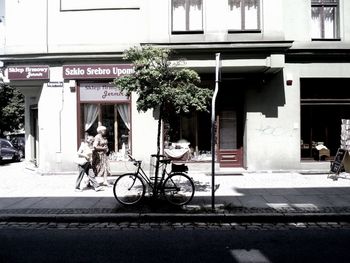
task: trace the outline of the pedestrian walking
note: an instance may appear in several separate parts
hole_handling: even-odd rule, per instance
[[[90,172],[92,165],[91,163],[92,159],[93,147],[94,137],[92,136],[87,136],[85,141],[81,143],[77,153],[78,157],[76,161],[77,165],[78,163],[79,173],[78,178],[77,178],[75,187],[76,191],[82,191],[81,186],[80,186],[84,176],[86,174],[88,178],[89,182],[89,184],[93,187],[95,191],[99,191],[103,190],[103,189],[97,182],[94,174]]]
[[[109,162],[107,154],[108,150],[108,141],[106,137],[107,133],[107,130],[105,126],[99,126],[97,129],[97,134],[94,139],[93,148],[92,166],[95,174],[97,176],[103,177],[103,185],[107,186],[111,186],[108,182],[107,177],[111,174]]]

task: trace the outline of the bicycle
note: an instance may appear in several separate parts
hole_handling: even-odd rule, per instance
[[[120,176],[115,182],[113,186],[113,190],[114,196],[118,202],[124,205],[134,205],[140,202],[144,198],[146,191],[146,185],[151,189],[154,197],[164,196],[169,203],[173,205],[180,206],[188,204],[193,198],[195,190],[193,180],[186,174],[188,170],[187,166],[183,165],[177,165],[173,164],[171,172],[167,172],[167,165],[171,163],[171,160],[162,155],[150,155],[156,158],[159,169],[156,169],[155,178],[149,177],[141,167],[142,161],[136,160],[129,154],[130,159],[137,168],[134,173],[127,173]],[[156,173],[162,169],[162,173],[159,179]],[[174,171],[176,167],[178,171]]]

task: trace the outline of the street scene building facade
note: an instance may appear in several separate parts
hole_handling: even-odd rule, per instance
[[[19,89],[25,96],[26,162],[35,164],[42,173],[68,172],[77,169],[73,161],[80,143],[87,134],[95,135],[97,126],[102,124],[108,128],[109,158],[116,172],[127,160],[126,152],[130,151],[137,159],[148,160],[150,155],[156,152],[157,112],[138,112],[136,108],[137,93],[127,97],[111,84],[114,79],[133,72],[133,66],[122,58],[123,51],[134,46],[149,44],[174,50],[174,57],[181,59],[179,66],[192,68],[200,74],[202,87],[215,88],[215,54],[220,52],[221,70],[219,90],[216,106],[216,169],[242,168],[249,171],[272,170],[326,169],[340,145],[341,119],[350,119],[350,44],[350,2],[343,0],[112,0],[22,0],[16,1],[0,0],[0,59],[3,63],[3,74],[8,84]],[[192,113],[182,116],[174,115],[162,128],[162,152],[175,160],[189,163],[192,169],[208,169],[211,159],[211,126],[210,113]]]

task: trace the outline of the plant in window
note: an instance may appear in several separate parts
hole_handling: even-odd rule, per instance
[[[162,120],[166,120],[168,116],[167,112],[186,113],[193,111],[207,111],[207,107],[212,94],[212,90],[198,87],[200,83],[199,75],[193,70],[186,68],[180,68],[180,62],[170,62],[171,50],[149,46],[144,46],[140,47],[134,47],[124,52],[124,59],[131,61],[134,65],[134,73],[114,80],[115,85],[120,89],[129,95],[135,91],[139,96],[137,100],[137,110],[145,112],[150,109],[159,111],[158,123],[157,146],[157,154],[160,154],[160,140],[161,124]]]

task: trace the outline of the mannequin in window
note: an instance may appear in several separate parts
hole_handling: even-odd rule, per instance
[[[99,126],[97,129],[97,134],[94,139],[93,148],[94,149],[93,153],[92,164],[93,170],[96,176],[104,177],[103,178],[103,185],[107,186],[111,186],[108,182],[107,177],[111,174],[110,172],[110,168],[108,159],[107,155],[108,149],[108,141],[106,137],[107,131],[106,127],[104,126]]]

